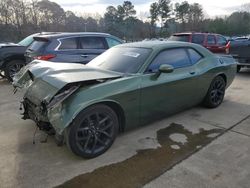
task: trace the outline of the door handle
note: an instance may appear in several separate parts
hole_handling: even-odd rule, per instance
[[[190,74],[193,75],[195,74],[195,71],[191,71]]]
[[[81,57],[86,58],[90,55],[83,54],[82,56],[81,54]]]

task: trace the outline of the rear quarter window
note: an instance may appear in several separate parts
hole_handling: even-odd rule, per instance
[[[193,49],[189,48],[186,50],[188,51],[191,63],[194,64],[201,60],[203,57],[203,56]]]
[[[223,46],[227,45],[227,41],[225,37],[221,36],[217,36],[217,43],[219,46]]]
[[[59,46],[59,50],[75,49],[77,49],[77,42],[76,38],[66,38],[64,39],[60,39],[61,45]]]

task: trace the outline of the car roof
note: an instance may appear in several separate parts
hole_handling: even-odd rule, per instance
[[[159,51],[164,49],[171,48],[186,47],[190,47],[195,49],[202,53],[204,55],[209,55],[213,54],[211,52],[200,45],[192,43],[187,42],[171,41],[140,41],[142,42],[127,43],[118,45],[113,48],[127,47],[142,48],[146,48],[156,50],[156,51],[159,50]]]
[[[50,38],[48,39],[55,38],[59,38],[70,37],[85,36],[113,36],[107,33],[91,32],[67,32],[55,33],[57,32],[50,34],[46,34],[46,33],[39,36],[39,37]]]
[[[155,49],[169,47],[180,47],[189,46],[193,46],[193,44],[191,43],[175,41],[142,41],[140,42],[127,43],[117,46],[118,47],[131,47],[144,48],[148,48]]]
[[[176,33],[172,34],[175,36],[180,35],[185,35],[198,34],[212,35],[221,35],[216,33],[200,32],[184,32],[182,33]]]

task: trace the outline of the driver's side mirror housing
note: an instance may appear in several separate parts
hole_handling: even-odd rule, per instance
[[[174,67],[171,65],[167,64],[164,64],[160,65],[160,66],[158,70],[155,75],[157,79],[159,77],[161,73],[172,73],[174,71]]]
[[[174,67],[172,65],[166,64],[162,64],[161,66],[160,64],[159,71],[161,73],[172,73],[174,71]]]

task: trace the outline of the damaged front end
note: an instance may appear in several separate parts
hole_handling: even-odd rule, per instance
[[[22,117],[23,115],[22,119],[27,120],[25,119],[30,119],[34,121],[40,130],[44,131],[50,135],[54,135],[57,132],[50,122],[48,115],[49,111],[54,108],[58,109],[58,113],[57,113],[60,117],[61,106],[64,100],[65,100],[71,95],[78,89],[79,89],[80,85],[80,84],[75,83],[77,84],[70,84],[62,89],[53,97],[49,100],[48,101],[48,97],[41,101],[39,105],[30,100],[28,96],[26,94],[24,97],[23,101],[21,101],[21,110],[23,110]]]
[[[20,89],[24,90],[24,95],[21,104],[21,109],[23,110],[22,119],[30,119],[34,121],[40,129],[50,134],[63,135],[64,130],[68,124],[66,124],[64,119],[65,111],[70,108],[70,102],[65,105],[64,101],[67,100],[80,89],[85,91],[88,87],[87,86],[95,85],[113,79],[121,77],[121,75],[106,71],[96,69],[81,65],[58,63],[43,62],[37,61],[23,68],[14,78],[13,85],[15,90]]]

